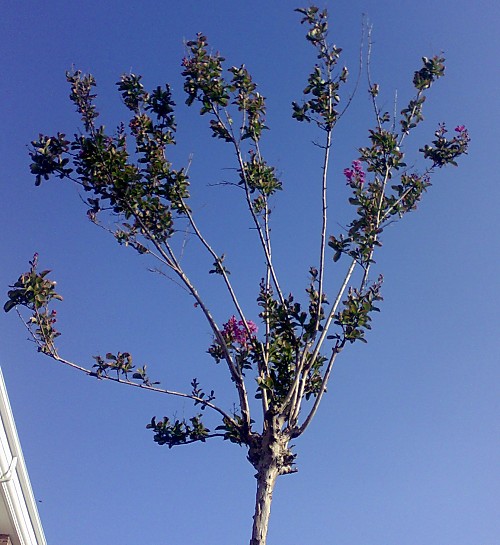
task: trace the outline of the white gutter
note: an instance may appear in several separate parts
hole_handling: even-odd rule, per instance
[[[18,459],[17,456],[14,456],[11,461],[11,463],[7,471],[0,476],[0,483],[3,483],[9,481],[13,478],[13,472],[16,468]]]
[[[0,495],[5,505],[9,519],[15,532],[11,537],[13,545],[46,545],[46,542],[33,493],[29,479],[4,381],[2,372],[0,368],[0,477]]]

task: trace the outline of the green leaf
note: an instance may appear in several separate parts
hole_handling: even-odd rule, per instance
[[[9,312],[13,308],[17,305],[16,304],[14,301],[10,300],[5,303],[4,307],[3,307],[5,312]]]

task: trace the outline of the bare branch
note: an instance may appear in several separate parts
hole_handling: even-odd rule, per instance
[[[377,103],[376,97],[378,93],[378,84],[373,84],[371,76],[371,55],[373,42],[372,41],[372,34],[373,26],[368,24],[367,29],[367,37],[368,41],[367,58],[367,78],[369,87],[369,91],[379,130],[382,130],[382,123],[380,114],[380,110]]]
[[[220,266],[219,270],[229,293],[230,297],[243,324],[250,338],[251,336],[251,332],[240,304],[231,283],[227,272],[222,264],[221,258],[213,249],[199,229],[190,211],[182,198],[180,199],[185,208],[185,212],[196,236],[213,258]]]
[[[314,417],[318,409],[327,386],[330,376],[332,370],[337,356],[343,348],[343,343],[337,345],[332,349],[332,353],[328,363],[322,383],[319,391],[317,395],[313,406],[310,412],[306,418],[304,422],[299,428],[293,432],[292,437],[297,437],[301,435],[307,428]]]
[[[200,296],[197,290],[181,267],[174,270],[181,279],[195,299],[208,321],[217,340],[224,352],[224,357],[227,363],[230,372],[231,378],[235,383],[237,387],[242,415],[249,429],[250,429],[250,411],[246,389],[244,381],[233,360],[222,334],[204,301]]]
[[[323,288],[325,268],[326,230],[327,232],[327,179],[329,163],[331,143],[332,139],[332,130],[327,130],[324,158],[322,169],[322,187],[321,191],[322,195],[322,225],[321,232],[320,255],[318,282],[318,301],[317,316],[315,328],[316,332],[318,331],[320,325],[321,313],[323,302]],[[330,108],[331,104],[331,97],[330,100]]]
[[[249,187],[244,163],[240,145],[240,141],[236,139],[231,124],[228,128],[216,107],[212,106],[212,112],[216,117],[218,121],[230,135],[233,146],[234,147],[241,175],[243,179],[247,205],[249,211],[259,236],[259,239],[264,252],[267,265],[269,268],[271,276],[279,298],[282,303],[284,302],[284,298],[282,294],[277,276],[273,266],[269,244],[263,232],[260,223],[256,214],[251,200]]]
[[[342,284],[338,292],[338,293],[323,327],[323,330],[318,341],[314,350],[311,357],[311,362],[314,362],[320,351],[324,341],[328,334],[331,324],[335,317],[336,312],[356,266],[357,262],[355,259],[353,259],[345,276]]]
[[[214,404],[199,397],[189,394],[166,389],[150,384],[136,382],[126,379],[105,375],[101,375],[96,378],[102,380],[106,380],[123,384],[129,386],[168,395],[191,399],[197,403],[212,409],[235,425],[237,424],[229,414]],[[43,354],[55,361],[81,372],[89,376],[97,376],[93,370],[80,365],[61,357],[58,353],[53,343],[49,339],[44,339],[49,351],[43,351]],[[27,329],[32,339],[41,350],[43,346],[40,341],[36,337],[23,318],[16,307],[17,314]]]

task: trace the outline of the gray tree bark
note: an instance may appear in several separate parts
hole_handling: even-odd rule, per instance
[[[263,434],[256,437],[249,450],[248,458],[257,471],[256,475],[257,485],[255,509],[253,520],[252,537],[249,545],[266,545],[272,499],[277,476],[297,472],[293,464],[295,456],[291,453],[289,448],[290,434],[282,432],[283,422],[283,417],[279,417],[270,410],[266,416]]]
[[[261,467],[256,475],[257,481],[257,486],[255,510],[253,521],[252,537],[250,541],[250,545],[265,545],[267,536],[269,521],[273,492],[279,472],[276,460],[270,455],[268,460],[262,459]]]

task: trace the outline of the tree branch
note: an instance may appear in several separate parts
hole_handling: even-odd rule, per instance
[[[307,428],[314,417],[318,409],[327,386],[330,376],[332,370],[337,356],[343,348],[343,342],[336,345],[332,350],[332,354],[328,363],[323,380],[321,384],[320,389],[317,395],[313,406],[309,414],[306,418],[304,422],[299,428],[293,432],[292,437],[297,437],[301,435]]]
[[[326,235],[327,227],[327,176],[328,172],[330,151],[332,138],[332,129],[325,131],[327,132],[324,159],[322,170],[322,225],[321,232],[320,255],[319,271],[318,278],[318,304],[315,331],[317,332],[319,329],[321,317],[321,311],[323,304],[323,290],[325,262]]]
[[[17,314],[25,326],[33,340],[39,348],[42,353],[53,360],[79,371],[89,376],[96,376],[101,380],[107,380],[125,385],[159,393],[169,395],[190,399],[201,405],[208,407],[217,412],[223,417],[229,420],[232,424],[236,425],[234,419],[226,412],[214,404],[199,397],[194,395],[158,387],[150,384],[134,382],[130,380],[106,375],[101,375],[97,376],[93,370],[80,365],[59,356],[56,347],[50,339],[43,339],[49,351],[42,351],[43,345],[36,337],[21,315],[16,307]]]
[[[267,265],[269,268],[274,285],[281,303],[284,303],[284,298],[282,294],[277,276],[272,263],[270,248],[267,242],[261,226],[252,204],[248,182],[241,150],[239,141],[235,138],[232,126],[228,129],[216,107],[212,104],[212,111],[218,122],[222,125],[229,135],[235,151],[241,173],[243,179],[247,205],[256,229],[258,233],[260,242],[264,252]]]
[[[367,263],[362,279],[360,287],[360,291],[363,291],[366,285],[368,278],[368,276],[371,265],[377,239],[378,239],[378,234],[377,232],[380,226],[381,220],[381,210],[385,195],[385,191],[391,168],[387,165],[383,180],[381,190],[377,207],[377,215],[375,225],[375,234],[371,245],[369,257]]]
[[[357,260],[353,259],[340,288],[327,318],[325,322],[324,327],[309,360],[309,365],[306,366],[307,353],[308,347],[306,346],[301,356],[301,360],[299,363],[299,367],[296,371],[294,382],[289,390],[287,395],[281,406],[281,410],[285,409],[293,399],[294,403],[290,407],[290,420],[297,418],[300,410],[305,382],[300,391],[297,391],[302,377],[306,377],[309,370],[314,363],[327,336],[332,322],[335,317],[336,312],[356,266]]]

